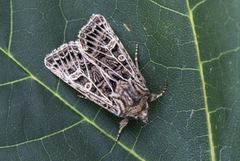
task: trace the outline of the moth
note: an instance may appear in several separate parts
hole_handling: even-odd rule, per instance
[[[148,103],[155,100],[163,95],[166,90],[167,85],[166,83],[163,91],[159,94],[151,94],[146,86],[146,82],[139,70],[137,58],[138,49],[138,45],[136,45],[135,59],[135,66],[128,53],[104,17],[98,14],[93,14],[88,23],[79,32],[78,39],[74,42],[72,41],[67,44],[61,45],[57,50],[53,50],[50,54],[45,57],[45,66],[53,73],[83,95],[82,97],[90,100],[94,102],[110,112],[124,119],[120,122],[120,126],[118,134],[116,138],[116,143],[122,130],[127,124],[130,118],[139,119],[146,123],[148,120],[148,112],[149,108]]]

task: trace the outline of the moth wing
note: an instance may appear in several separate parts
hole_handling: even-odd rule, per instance
[[[87,25],[83,27],[79,33],[79,40],[82,47],[83,52],[84,52],[93,60],[102,67],[107,74],[113,79],[118,80],[122,80],[127,81],[130,77],[134,81],[138,83],[144,88],[146,87],[145,80],[139,71],[134,64],[132,60],[124,47],[106,20],[102,15],[96,15],[94,14],[89,21]]]
[[[96,64],[91,62],[87,56],[81,51],[81,47],[78,41],[74,42],[70,41],[69,44],[64,44],[45,57],[45,65],[49,70],[75,89],[92,101],[98,104],[104,108],[117,115],[117,111],[113,108],[109,108],[113,106],[113,102],[109,96],[110,93],[112,92],[109,86],[103,79],[100,68],[96,66]]]

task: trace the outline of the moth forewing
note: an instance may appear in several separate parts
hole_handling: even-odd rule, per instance
[[[146,83],[138,68],[137,59],[137,46],[136,44],[135,60],[136,66],[132,61],[126,50],[104,17],[100,15],[93,15],[87,24],[80,31],[78,35],[79,39],[74,42],[69,42],[69,44],[64,44],[45,57],[45,66],[52,72],[83,95],[88,99],[98,104],[102,107],[120,117],[124,118],[120,123],[119,131],[116,140],[117,141],[122,130],[128,123],[129,118],[139,119],[146,123],[148,118],[148,110],[149,108],[148,103],[163,95],[166,89],[166,84],[163,91],[158,95],[150,93],[146,86]]]

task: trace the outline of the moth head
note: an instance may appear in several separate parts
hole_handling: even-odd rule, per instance
[[[147,123],[148,119],[147,115],[148,117],[148,109],[146,109],[144,110],[139,112],[137,116],[134,118],[138,120],[139,119],[143,121],[145,123]]]
[[[139,119],[143,121],[145,123],[147,123],[148,119],[147,115],[148,117],[148,111],[149,107],[147,102],[145,101],[148,100],[143,98],[142,103],[141,105],[141,102],[139,106],[141,107],[138,109],[141,109],[134,118],[138,120]]]

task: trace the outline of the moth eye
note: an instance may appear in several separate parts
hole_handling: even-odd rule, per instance
[[[118,60],[121,61],[125,61],[126,59],[126,57],[122,54],[118,56]]]
[[[86,83],[84,87],[85,87],[85,89],[89,91],[92,87],[92,84],[90,83]]]

